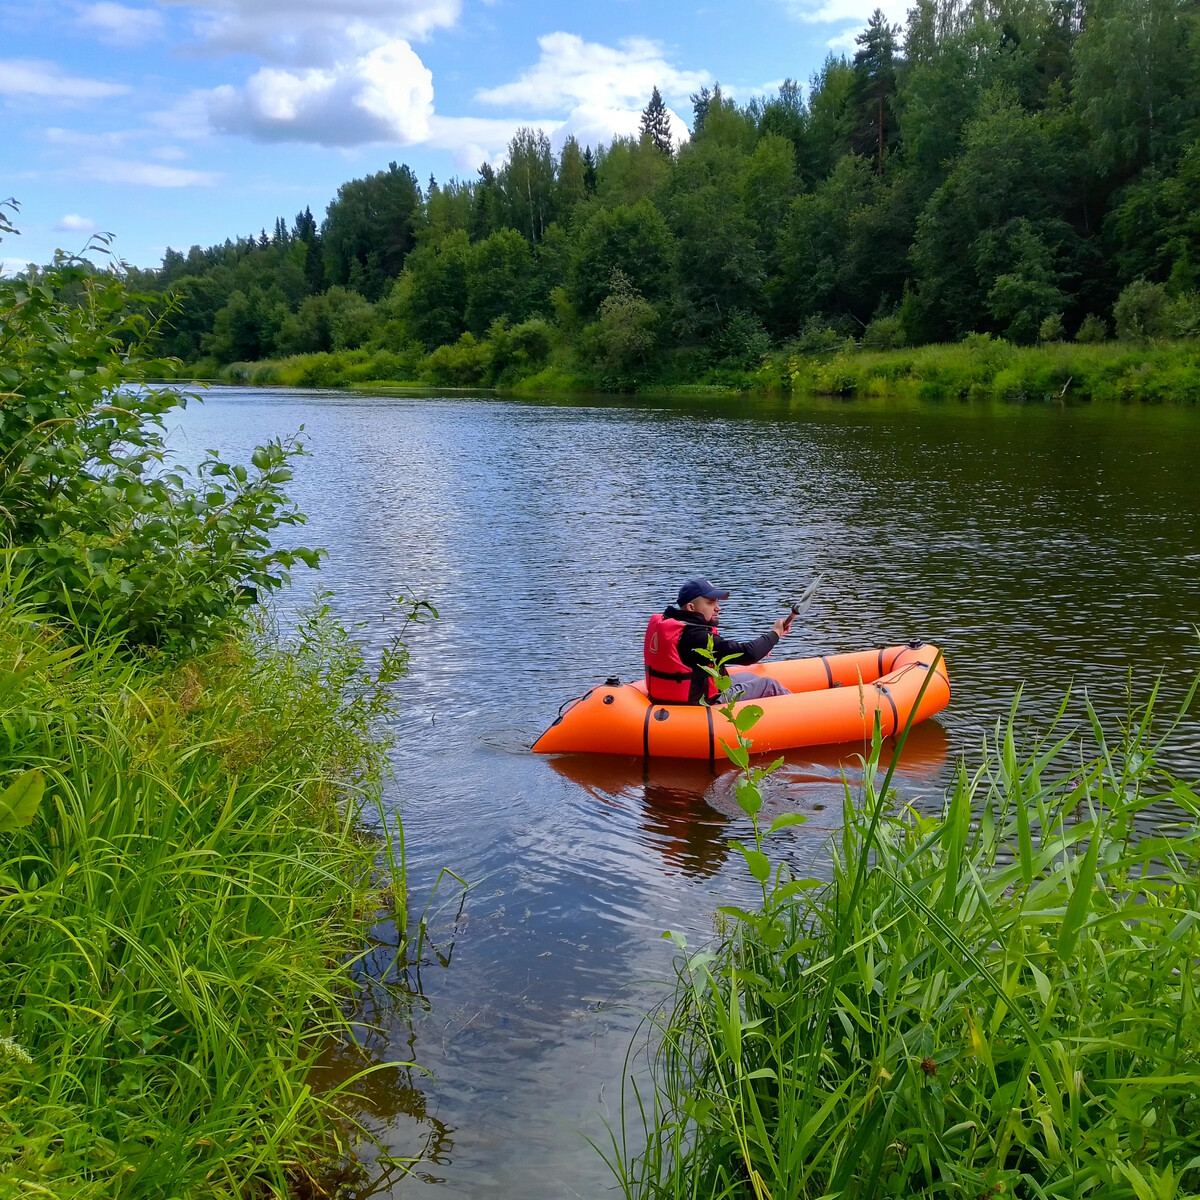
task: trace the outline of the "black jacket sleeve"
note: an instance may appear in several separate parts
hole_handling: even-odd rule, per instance
[[[713,637],[713,651],[716,661],[729,660],[727,665],[747,665],[759,662],[778,644],[779,637],[772,629],[758,637],[747,641],[741,641],[725,638],[718,634]],[[709,630],[702,626],[690,626],[683,631],[680,640],[680,656],[686,664],[693,668],[707,664],[707,660],[700,660],[697,652],[707,646]]]

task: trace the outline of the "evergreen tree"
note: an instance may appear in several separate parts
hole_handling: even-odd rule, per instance
[[[578,142],[574,136],[569,136],[566,141],[561,152],[559,160],[554,198],[555,210],[561,220],[566,220],[577,204],[588,197],[587,179],[587,164]]]
[[[673,151],[673,145],[670,127],[670,115],[657,86],[654,86],[651,97],[641,116],[640,129],[642,138],[649,138],[661,153],[670,156]]]
[[[589,195],[595,194],[597,186],[596,161],[590,146],[585,147],[583,158],[584,168],[584,181],[586,190]]]
[[[874,159],[876,174],[882,174],[885,156],[896,145],[897,125],[894,103],[897,88],[896,69],[896,34],[899,28],[888,24],[881,10],[876,9],[869,21],[867,29],[855,39],[858,48],[853,61],[854,82],[853,96],[856,118],[852,141],[855,152]]]
[[[713,93],[707,86],[702,86],[698,92],[691,94],[690,98],[693,108],[693,123],[692,130],[693,136],[698,135],[703,130],[711,102]],[[719,95],[719,84],[716,89]]]
[[[494,169],[485,161],[478,169],[479,179],[474,188],[469,231],[470,238],[473,242],[482,240],[490,235],[497,227],[497,214],[499,195]]]

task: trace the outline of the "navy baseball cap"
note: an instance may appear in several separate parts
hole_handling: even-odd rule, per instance
[[[703,597],[715,600],[723,600],[728,598],[730,593],[716,588],[708,579],[700,577],[686,580],[681,586],[678,593],[677,604],[682,606],[699,597]]]

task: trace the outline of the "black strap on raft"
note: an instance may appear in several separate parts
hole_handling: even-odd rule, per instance
[[[558,725],[562,720],[565,713],[571,707],[587,699],[595,689],[591,688],[580,696],[567,699],[559,707],[557,716],[553,722],[551,727]]]
[[[707,718],[708,744],[708,752],[710,771],[715,765],[715,742],[714,723],[712,707],[708,705],[704,705]]]
[[[827,687],[833,688],[834,684],[834,680],[830,664],[826,656],[820,656],[820,660],[824,666],[827,677]]]
[[[893,716],[893,728],[890,734],[886,734],[883,736],[893,736],[898,732],[899,724],[898,710],[894,700],[887,686],[876,683],[873,685],[878,692],[888,700]]]

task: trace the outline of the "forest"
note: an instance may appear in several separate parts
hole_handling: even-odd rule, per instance
[[[320,221],[307,209],[267,232],[166,254],[159,269],[130,272],[139,291],[175,297],[158,349],[202,376],[233,370],[235,379],[322,385],[367,380],[412,380],[446,385],[637,386],[742,382],[773,354],[818,355],[850,347],[883,351],[985,335],[1016,345],[1194,338],[1200,331],[1200,8],[1190,0],[919,0],[901,29],[876,11],[849,56],[830,56],[807,85],[787,80],[774,94],[739,104],[717,85],[692,95],[691,139],[674,146],[657,88],[643,113],[641,137],[590,148],[568,139],[557,154],[542,130],[519,130],[499,168],[483,164],[474,180],[421,181],[401,163],[342,185]]]

